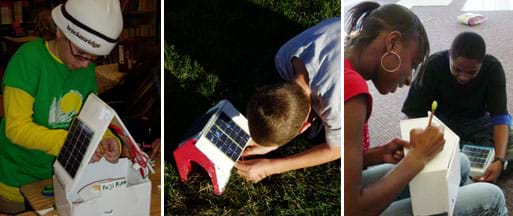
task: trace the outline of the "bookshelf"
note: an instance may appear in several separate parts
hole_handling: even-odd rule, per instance
[[[119,71],[123,71],[126,72],[131,70],[133,64],[137,61],[139,48],[148,47],[160,47],[160,0],[121,0],[120,3],[123,12],[124,24],[123,30],[120,36],[119,43],[115,51],[111,54],[118,58],[116,62],[119,64]]]
[[[160,0],[120,0],[120,4],[123,14],[124,28],[120,36],[118,44],[108,56],[101,58],[100,65],[118,63],[121,71],[125,72],[130,71],[132,65],[137,61],[138,49],[143,46],[160,47]],[[67,0],[0,0],[0,37],[13,36],[13,23],[19,23],[27,35],[33,35],[35,26],[34,20],[39,13],[44,10],[50,10],[56,6]],[[6,44],[5,42],[0,45],[0,56],[2,59],[0,62],[0,68],[4,67],[14,52],[17,48],[16,44]]]
[[[50,9],[56,6],[61,3],[65,2],[65,0],[0,0],[0,34],[5,35],[6,31],[12,24],[16,22],[21,24],[23,28],[30,29],[34,26],[34,19],[39,12],[44,9]]]
[[[0,74],[2,74],[10,58],[20,45],[33,39],[34,31],[33,31],[35,24],[34,22],[35,18],[39,12],[46,9],[49,10],[66,0],[0,0]]]

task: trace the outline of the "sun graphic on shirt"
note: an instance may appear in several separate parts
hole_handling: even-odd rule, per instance
[[[72,91],[71,91],[62,97],[60,104],[62,112],[65,113],[73,112],[78,113],[82,104],[82,101],[81,96],[78,92]]]

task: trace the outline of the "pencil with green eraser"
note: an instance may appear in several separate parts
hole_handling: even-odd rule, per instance
[[[431,126],[432,118],[437,108],[438,103],[437,102],[435,99],[432,103],[431,108],[431,112],[428,123],[428,127],[430,127]]]

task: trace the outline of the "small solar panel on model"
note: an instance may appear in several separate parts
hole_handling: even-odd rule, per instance
[[[180,177],[183,182],[187,182],[187,176],[191,169],[191,161],[195,162],[204,168],[212,179],[215,194],[221,195],[228,183],[233,167],[242,154],[244,149],[249,142],[250,138],[247,126],[247,119],[227,100],[222,100],[216,105],[208,110],[207,113],[194,122],[193,125],[178,147],[173,153]]]
[[[92,137],[93,137],[94,133],[89,127],[78,118],[75,119],[70,127],[68,135],[65,141],[57,160],[63,165],[65,169],[72,178],[74,178],[79,168],[88,146]]]
[[[494,154],[494,149],[491,147],[480,146],[470,145],[464,145],[462,149],[462,152],[468,157],[471,164],[471,166],[472,172],[477,173],[477,172],[481,173],[482,171],[484,174],[484,171],[487,167],[491,161],[491,157],[493,157],[495,153]],[[477,174],[472,174],[475,175]]]
[[[249,135],[236,124],[223,112],[221,112],[218,118],[212,126],[207,133],[206,137],[230,158],[234,161],[237,161],[245,145],[249,140]]]

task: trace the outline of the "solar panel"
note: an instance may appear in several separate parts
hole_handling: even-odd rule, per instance
[[[193,160],[208,172],[214,187],[214,193],[218,195],[222,194],[230,178],[231,172],[236,162],[241,155],[244,149],[249,143],[250,139],[249,130],[247,126],[247,119],[227,100],[221,100],[219,103],[212,107],[200,118],[196,121],[183,140],[173,154],[176,161],[181,180],[185,182],[190,169],[190,165]]]
[[[480,172],[484,173],[484,171],[490,163],[493,156],[494,156],[495,152],[494,153],[494,148],[490,147],[483,146],[469,145],[464,145],[462,149],[462,152],[466,154],[469,159],[471,164],[471,169],[475,170],[479,170]]]
[[[89,145],[90,141],[94,134],[94,131],[90,128],[82,121],[78,118],[79,117],[75,118],[70,127],[68,135],[66,139],[59,155],[57,159],[65,169],[72,178],[74,178],[83,159]]]
[[[220,114],[213,125],[211,126],[206,135],[206,138],[215,145],[234,162],[237,161],[250,137],[248,133],[243,130],[229,117],[223,112],[220,112]]]

